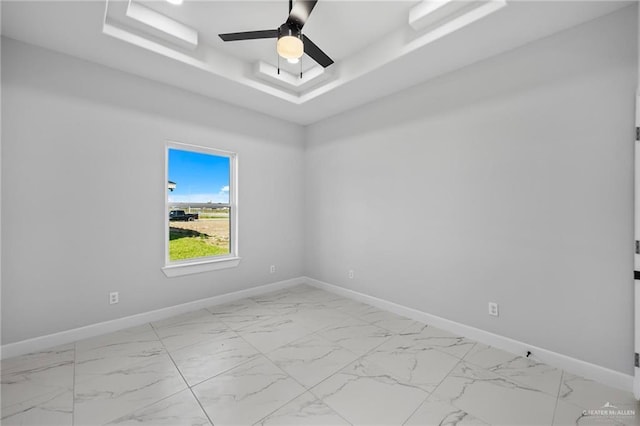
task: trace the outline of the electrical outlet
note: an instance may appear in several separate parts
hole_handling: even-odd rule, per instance
[[[353,270],[349,270],[348,273],[348,277],[349,279],[353,279],[354,277],[354,272]]]
[[[276,271],[276,267],[275,265],[271,265],[270,268],[270,273],[275,273]]]
[[[109,295],[109,303],[111,304],[115,304],[119,303],[119,293],[117,292],[111,292]]]
[[[493,302],[489,302],[488,307],[488,311],[489,315],[498,317],[499,315],[499,307],[497,303]]]

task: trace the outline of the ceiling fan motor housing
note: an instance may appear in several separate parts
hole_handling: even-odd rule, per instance
[[[303,43],[301,30],[296,24],[285,23],[278,28],[278,33],[277,50],[279,55],[286,59],[297,59],[301,57],[304,52],[304,43]]]

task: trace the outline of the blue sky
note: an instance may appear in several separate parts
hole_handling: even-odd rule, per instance
[[[170,148],[169,153],[169,180],[176,183],[176,189],[172,192],[168,192],[168,202],[186,202],[203,203],[207,202],[220,203],[229,203],[229,158],[207,154]]]

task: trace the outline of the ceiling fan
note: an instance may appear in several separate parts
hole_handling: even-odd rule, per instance
[[[320,65],[326,68],[335,62],[317,46],[304,34],[302,34],[302,29],[318,0],[297,0],[294,6],[293,0],[289,0],[289,15],[285,23],[276,29],[233,33],[219,34],[220,38],[226,42],[231,41],[278,38],[276,49],[279,56],[286,59],[291,63],[297,63],[304,52]]]

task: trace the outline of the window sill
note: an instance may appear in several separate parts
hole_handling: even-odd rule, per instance
[[[237,267],[241,259],[240,257],[228,257],[223,259],[208,260],[199,262],[193,262],[181,264],[174,264],[163,267],[162,270],[166,276],[170,278],[180,276],[188,275],[223,269]]]

